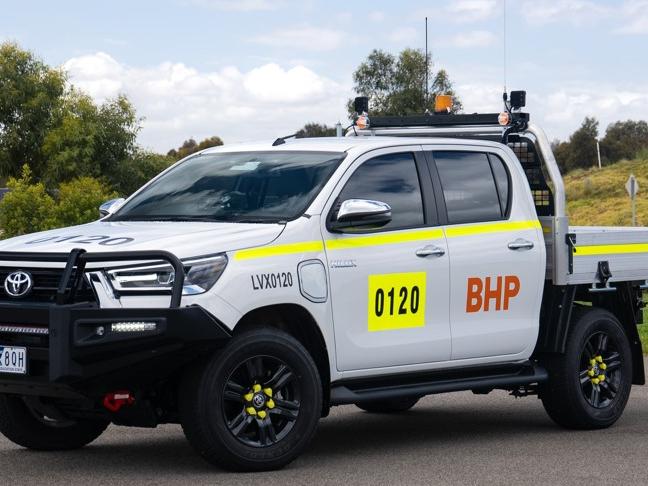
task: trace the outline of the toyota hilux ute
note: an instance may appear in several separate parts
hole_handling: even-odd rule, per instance
[[[75,449],[94,441],[111,424],[140,427],[179,422],[193,448],[208,461],[227,469],[253,471],[283,467],[305,450],[331,406],[353,404],[370,413],[406,412],[424,395],[464,390],[480,393],[506,389],[514,396],[537,395],[556,424],[572,429],[600,429],[612,425],[623,413],[633,384],[644,385],[642,349],[638,334],[648,273],[648,228],[569,227],[562,180],[545,134],[521,110],[521,93],[514,93],[503,114],[428,114],[411,117],[368,117],[365,99],[358,102],[359,117],[345,137],[252,143],[207,149],[172,166],[126,200],[102,206],[103,218],[93,223],[12,238],[0,243],[0,431],[17,445],[38,450]]]

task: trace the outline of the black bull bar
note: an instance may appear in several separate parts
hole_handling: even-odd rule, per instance
[[[196,305],[180,307],[185,277],[184,266],[179,258],[167,251],[138,251],[103,253],[89,253],[82,249],[75,249],[67,253],[0,252],[0,262],[66,262],[56,294],[56,303],[49,305],[36,305],[14,301],[0,303],[0,325],[36,329],[41,331],[39,337],[29,335],[25,345],[20,342],[25,336],[0,334],[0,344],[26,347],[29,352],[27,375],[0,374],[0,393],[64,395],[67,387],[80,388],[96,377],[104,376],[113,381],[122,381],[145,370],[150,375],[169,372],[169,361],[181,364],[198,349],[222,346],[231,336],[229,329],[203,308]],[[99,308],[96,304],[74,303],[75,295],[82,285],[87,263],[111,263],[129,261],[167,262],[174,268],[175,276],[171,289],[165,292],[171,295],[169,308]],[[134,324],[136,329],[128,332],[118,332],[119,325]],[[169,356],[181,356],[171,360]]]

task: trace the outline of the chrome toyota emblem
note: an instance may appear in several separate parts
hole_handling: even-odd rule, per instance
[[[32,276],[28,273],[23,271],[16,271],[7,276],[4,283],[5,292],[11,297],[18,298],[25,296],[32,290],[33,284]]]

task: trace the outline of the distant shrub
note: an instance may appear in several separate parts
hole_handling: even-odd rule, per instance
[[[58,194],[58,203],[55,208],[56,221],[58,226],[70,226],[89,222],[98,219],[98,207],[104,202],[117,197],[117,194],[111,191],[98,180],[90,177],[82,177],[60,184]]]
[[[11,177],[6,185],[10,190],[0,202],[0,229],[2,229],[2,238],[6,238],[33,232],[55,228],[57,224],[55,213],[55,201],[46,191],[43,183],[33,183],[32,178],[32,173],[28,165],[23,165],[21,178]]]
[[[34,182],[30,168],[25,164],[20,179],[10,178],[7,185],[10,190],[0,202],[0,227],[2,231],[1,238],[8,238],[29,233],[90,222],[99,218],[98,206],[107,200],[116,197],[115,193],[109,190],[106,186],[96,179],[88,177],[82,177],[60,185],[56,193],[56,199],[47,193],[43,184]]]

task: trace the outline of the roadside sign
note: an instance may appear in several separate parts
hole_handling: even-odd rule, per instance
[[[633,174],[631,174],[628,179],[625,185],[626,190],[631,198],[634,198],[639,191],[639,187],[638,182],[636,178]]]
[[[639,191],[639,187],[638,182],[634,175],[631,173],[625,185],[626,190],[631,198],[632,206],[632,226],[636,226],[636,196]]]

